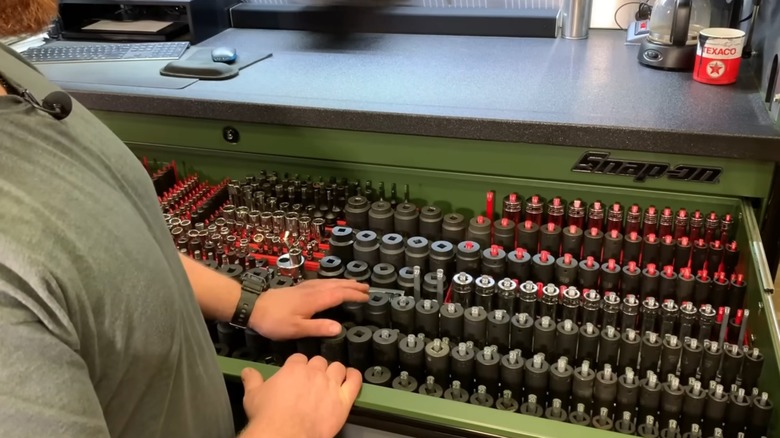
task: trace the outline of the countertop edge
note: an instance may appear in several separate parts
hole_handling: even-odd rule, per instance
[[[280,105],[245,102],[207,100],[200,99],[77,90],[65,90],[90,110],[220,120],[237,123],[254,123],[412,135],[491,141],[514,142],[615,150],[742,159],[767,160],[780,163],[780,137],[712,134],[600,125],[584,125],[524,120],[511,120],[459,117]],[[647,145],[647,136],[654,136],[654,147],[637,147],[632,145]]]

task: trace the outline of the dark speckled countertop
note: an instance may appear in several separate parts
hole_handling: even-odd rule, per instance
[[[58,82],[91,109],[151,114],[201,117],[225,120],[489,140],[510,141],[780,161],[780,131],[773,124],[763,104],[756,85],[744,65],[739,83],[728,88],[694,83],[690,73],[663,72],[646,68],[636,63],[637,46],[625,46],[622,31],[592,31],[588,40],[488,38],[421,35],[366,35],[348,49],[324,48],[304,32],[231,29],[199,45],[204,47],[233,46],[239,51],[269,51],[273,57],[241,71],[239,77],[226,81],[200,81],[180,90]],[[44,73],[56,73],[59,65],[43,65]]]

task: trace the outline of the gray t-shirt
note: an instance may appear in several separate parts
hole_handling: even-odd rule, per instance
[[[151,180],[136,157],[116,136],[76,101],[69,117],[59,122],[15,96],[1,96],[0,101],[0,438],[36,437],[223,438],[235,435],[227,393],[201,313],[162,217]],[[0,45],[0,75],[31,90],[39,100],[57,88]]]

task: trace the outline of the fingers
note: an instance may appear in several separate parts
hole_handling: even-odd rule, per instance
[[[323,372],[327,372],[328,365],[327,361],[321,356],[314,356],[308,363],[309,367],[317,371]]]
[[[362,376],[360,372],[353,368],[346,369],[346,378],[341,388],[343,400],[351,406],[355,401],[360,391],[362,384]]]
[[[256,389],[262,385],[264,381],[262,376],[256,369],[252,368],[244,368],[241,373],[241,377],[244,388],[246,394]]]
[[[307,282],[312,286],[317,286],[317,288],[327,288],[352,289],[367,294],[369,289],[369,285],[352,280],[344,279],[317,279]]]
[[[329,286],[313,288],[309,292],[313,297],[307,301],[314,307],[309,308],[315,313],[340,305],[344,302],[366,302],[369,298],[368,294],[352,288],[336,287]]]
[[[328,367],[326,373],[330,380],[332,380],[336,385],[341,386],[345,379],[346,375],[346,369],[344,365],[338,362],[332,362]]]
[[[306,365],[308,362],[308,358],[304,355],[300,353],[295,353],[288,358],[285,363],[285,366],[290,365],[299,364]]]
[[[327,319],[304,319],[297,321],[298,329],[295,336],[301,338],[306,337],[332,337],[338,335],[343,329],[340,323]]]

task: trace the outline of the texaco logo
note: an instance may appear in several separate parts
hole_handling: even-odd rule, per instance
[[[707,66],[707,71],[708,75],[712,78],[717,78],[721,76],[725,73],[725,64],[718,60],[714,60],[709,62]]]

